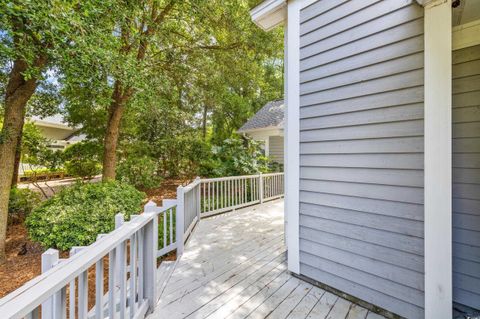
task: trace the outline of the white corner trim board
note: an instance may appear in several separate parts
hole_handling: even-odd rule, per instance
[[[288,222],[287,229],[288,270],[292,272],[300,274],[299,247],[299,177],[300,172],[299,165],[299,147],[300,137],[299,138],[300,105],[300,11],[305,1],[299,0],[294,0],[289,2],[288,9],[287,36],[285,76],[287,80],[286,101],[286,113],[285,124],[286,128],[285,153],[285,207]]]
[[[425,198],[424,211],[425,289],[425,318],[446,319],[452,318],[452,195],[451,187],[452,183],[452,132],[452,55],[451,0],[436,1],[435,5],[425,7],[425,60],[425,81],[424,85],[425,103],[425,124],[424,192]]]
[[[268,0],[263,2],[259,5],[250,11],[251,17],[255,24],[256,24],[261,28],[266,31],[268,31],[280,25],[285,22],[286,18],[287,4],[287,0]]]

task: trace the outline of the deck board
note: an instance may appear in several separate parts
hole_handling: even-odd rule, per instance
[[[342,319],[346,318],[357,319],[365,319],[368,315],[374,317],[368,310],[292,276],[287,270],[286,261],[286,248],[284,242],[283,200],[278,200],[242,209],[237,211],[216,216],[202,220],[194,231],[185,248],[184,254],[175,264],[161,290],[162,294],[155,310],[147,319],[206,318],[210,319],[239,318],[287,318],[291,319],[320,318]]]

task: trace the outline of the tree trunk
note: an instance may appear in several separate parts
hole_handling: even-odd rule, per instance
[[[10,73],[5,95],[5,105],[4,122],[2,130],[0,134],[0,262],[5,261],[5,243],[7,227],[8,213],[8,206],[10,191],[14,170],[17,145],[22,133],[24,118],[26,110],[26,104],[35,91],[38,81],[34,78],[25,80],[23,74],[28,68],[28,64],[20,59],[15,61],[11,73]],[[41,69],[45,66],[46,58],[39,58],[35,61],[35,65]]]
[[[202,129],[203,133],[203,137],[204,141],[206,141],[207,131],[207,121],[208,109],[207,105],[204,105],[203,114]]]
[[[21,157],[22,147],[21,149],[22,143],[22,135],[24,134],[20,134],[20,136],[17,142],[16,151],[15,153],[14,164],[13,174],[11,188],[16,187],[18,183],[19,176],[19,172]],[[21,132],[23,132],[24,121],[24,117],[23,116],[21,127],[22,127]]]
[[[109,107],[109,114],[105,136],[104,143],[103,168],[102,177],[103,181],[111,180],[115,180],[116,174],[115,170],[116,168],[116,153],[121,121],[125,106],[130,96],[130,92],[122,92],[121,85],[118,81],[116,81],[111,103]]]

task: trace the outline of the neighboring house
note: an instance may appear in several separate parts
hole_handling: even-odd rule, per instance
[[[282,164],[284,163],[284,132],[283,128],[284,122],[284,100],[276,100],[268,103],[264,106],[236,132],[245,134],[255,140],[263,143],[265,152],[265,155],[271,157],[273,161]]]
[[[453,10],[451,0],[420,1],[408,0],[267,0],[252,10],[252,18],[264,31],[285,24],[286,68],[285,169],[288,265],[290,271],[309,281],[330,287],[398,315],[409,318],[452,318],[452,301],[478,309],[480,302],[480,0],[455,1]]]
[[[58,149],[63,150],[67,146],[75,143],[80,141],[84,139],[83,135],[76,135],[79,129],[70,126],[66,123],[61,115],[58,114],[56,115],[42,118],[35,116],[30,119],[41,132],[44,137],[48,139],[52,143],[48,146],[52,149]]]

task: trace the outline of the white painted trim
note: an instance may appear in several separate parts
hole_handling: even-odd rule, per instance
[[[250,11],[251,17],[255,24],[256,24],[261,28],[266,31],[268,31],[282,24],[286,21],[287,1],[285,0],[266,0],[256,7]]]
[[[457,26],[453,28],[452,43],[452,49],[455,50],[461,49],[472,46],[479,45],[480,43],[480,19],[468,23]]]
[[[287,43],[285,55],[286,64],[285,68],[287,83],[287,87],[285,99],[286,103],[285,132],[285,207],[288,221],[287,230],[288,266],[289,271],[300,274],[299,246],[299,150],[299,127],[300,87],[299,89],[300,77],[300,11],[305,1],[299,0],[294,0],[289,2],[288,8],[287,39]]]
[[[425,186],[424,190],[425,198],[424,212],[425,248],[425,318],[446,319],[452,318],[452,194],[452,167],[452,114],[452,32],[451,23],[452,19],[451,0],[438,2],[434,5],[425,7],[425,84],[424,88],[425,100],[425,163]]]
[[[282,122],[282,126],[272,126],[261,128],[251,129],[237,130],[237,133],[247,133],[247,134],[251,133],[267,131],[276,131],[281,132],[279,131],[283,130],[283,124]]]
[[[267,138],[264,141],[264,146],[265,156],[267,156],[267,158],[270,154],[270,148],[269,137],[265,137]]]
[[[422,6],[426,8],[429,7],[431,7],[443,4],[447,2],[447,1],[451,3],[451,0],[416,0],[417,3]]]

